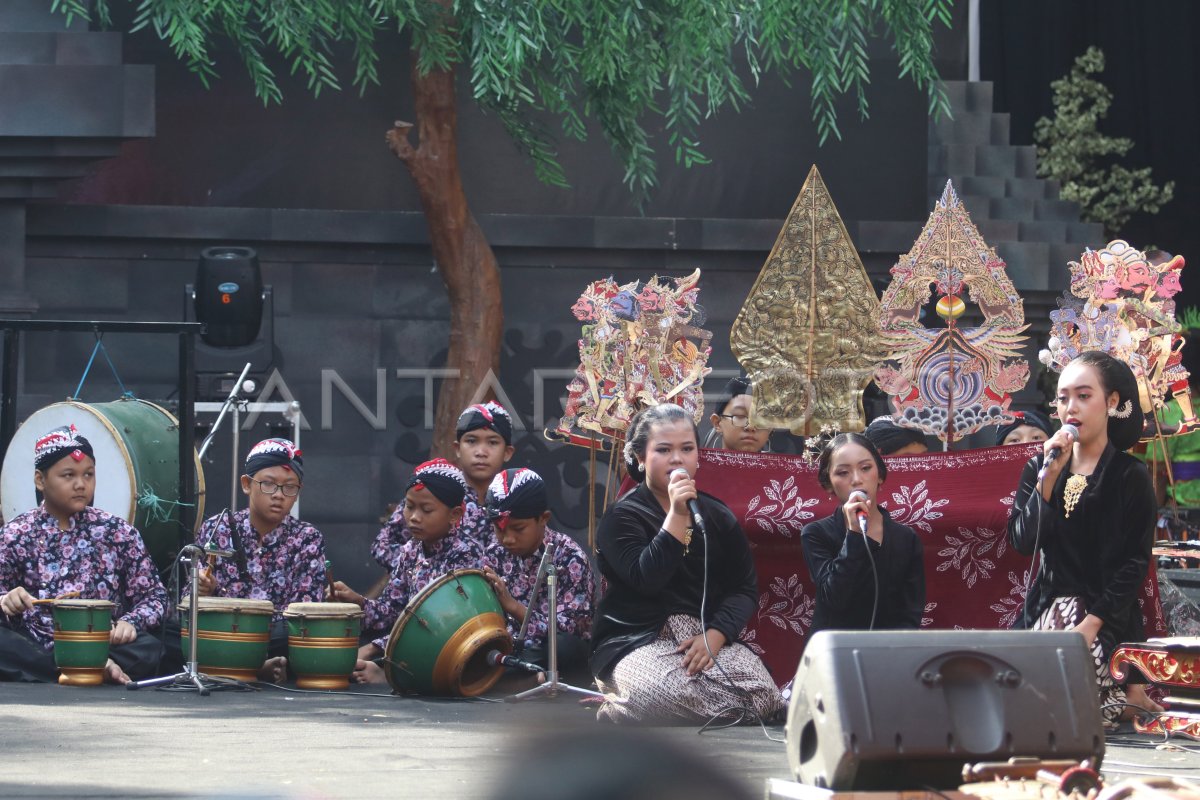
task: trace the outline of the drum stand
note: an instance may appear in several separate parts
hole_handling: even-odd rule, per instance
[[[183,671],[175,674],[127,683],[126,688],[133,690],[150,686],[156,686],[163,690],[186,691],[196,691],[202,696],[208,696],[211,690],[230,689],[249,690],[255,688],[239,680],[207,675],[199,671],[197,659],[198,623],[198,571],[206,556],[206,551],[194,544],[190,544],[181,549],[180,561],[190,566],[191,582],[189,620],[190,641],[189,658]],[[185,557],[183,553],[190,553],[190,557]]]
[[[557,569],[553,562],[555,546],[553,542],[547,542],[536,580],[527,605],[526,614],[517,637],[517,643],[525,642],[524,638],[540,588],[545,584],[548,600],[548,646],[549,664],[548,669],[539,671],[539,675],[544,674],[546,679],[539,685],[505,699],[510,702],[516,702],[544,694],[555,698],[560,691],[574,692],[589,697],[604,698],[602,693],[564,683],[559,680],[557,657]]]

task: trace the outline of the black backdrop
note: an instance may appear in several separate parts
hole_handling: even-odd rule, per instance
[[[1190,265],[1183,273],[1184,292],[1177,298],[1179,306],[1200,305],[1200,162],[1196,151],[1200,119],[1200,68],[1195,37],[1200,28],[1200,4],[1186,0],[1157,0],[1151,3],[1114,0],[981,0],[981,79],[995,81],[995,111],[1010,113],[1013,144],[1031,144],[1035,120],[1053,113],[1049,82],[1069,72],[1075,58],[1093,44],[1103,49],[1107,66],[1098,78],[1115,94],[1109,116],[1100,126],[1104,133],[1132,138],[1136,145],[1121,162],[1131,168],[1152,166],[1154,183],[1175,180],[1175,198],[1156,215],[1135,215],[1121,235],[1140,248],[1152,245],[1186,257]]]

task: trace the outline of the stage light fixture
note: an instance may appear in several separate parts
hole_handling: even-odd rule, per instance
[[[194,291],[194,311],[196,320],[207,325],[202,337],[204,343],[216,347],[242,347],[252,344],[259,335],[263,317],[263,281],[256,251],[247,247],[220,246],[203,249],[198,263]]]

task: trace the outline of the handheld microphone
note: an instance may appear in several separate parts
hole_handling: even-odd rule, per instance
[[[867,535],[868,521],[868,516],[864,510],[860,509],[856,511],[856,516],[861,533],[865,536]],[[865,501],[869,499],[868,495],[862,490],[855,490],[849,496],[847,500],[849,502]]]
[[[1060,448],[1055,447],[1050,450],[1044,463],[1037,476],[1037,483],[1041,483],[1048,472],[1049,466],[1061,456],[1062,452]],[[1078,428],[1074,424],[1067,423],[1062,426],[1061,430],[1069,435],[1073,442],[1078,440],[1079,436]]]
[[[524,661],[512,656],[506,655],[497,650],[488,651],[486,658],[487,662],[490,666],[504,666],[523,670],[535,673],[539,673],[546,672],[546,669],[530,662]]]
[[[703,536],[706,533],[703,518],[701,514],[699,505],[697,499],[692,499],[686,502],[688,509],[692,517],[693,525]],[[691,477],[684,468],[677,468],[671,472],[670,477],[672,478],[677,474],[681,473],[686,477]]]

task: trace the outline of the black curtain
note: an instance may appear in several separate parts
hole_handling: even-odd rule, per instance
[[[1190,264],[1183,274],[1183,291],[1177,298],[1178,307],[1200,304],[1200,159],[1196,153],[1199,118],[1200,60],[1197,56],[1196,32],[1200,31],[1200,3],[1178,0],[1147,2],[1122,2],[1110,0],[981,0],[981,79],[995,82],[995,111],[1010,113],[1013,144],[1031,144],[1035,120],[1053,114],[1049,82],[1068,73],[1075,58],[1093,44],[1105,51],[1106,68],[1098,77],[1114,94],[1113,105],[1100,130],[1110,135],[1130,137],[1136,145],[1120,162],[1129,168],[1152,167],[1155,184],[1175,180],[1175,198],[1156,215],[1136,215],[1119,235],[1139,247],[1155,246],[1186,257]]]

